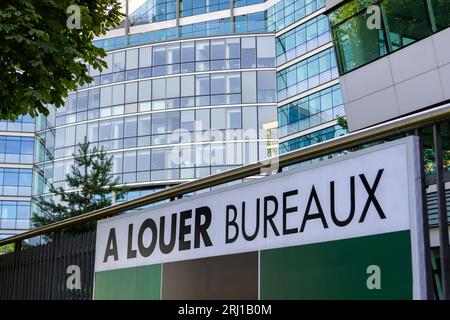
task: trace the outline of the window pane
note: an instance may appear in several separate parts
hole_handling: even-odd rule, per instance
[[[195,95],[194,91],[194,87],[195,83],[194,80],[194,76],[185,76],[181,77],[181,96],[185,97],[188,96],[193,96]]]
[[[151,84],[151,80],[146,80],[148,81],[140,81],[139,84],[139,101],[146,101],[151,100],[151,95],[152,91]]]
[[[210,93],[210,84],[209,75],[199,75],[197,76],[196,77],[196,95],[209,95]]]
[[[125,70],[125,51],[121,51],[121,52],[114,53],[113,61],[113,72],[117,72]]]
[[[166,97],[168,98],[179,97],[180,93],[180,78],[178,77],[175,77],[171,78],[167,78],[166,87],[167,92]]]
[[[341,24],[335,27],[333,31],[338,54],[341,71],[345,73],[357,67],[374,60],[387,53],[383,30],[371,29],[367,28],[367,20],[369,17],[365,12],[353,17]]]
[[[151,66],[151,61],[152,49],[151,47],[148,47],[144,48],[140,48],[139,51],[139,67],[142,68],[148,67]]]
[[[161,99],[165,98],[166,86],[166,80],[164,79],[155,79],[154,81],[153,79],[152,89],[153,95],[153,99]]]
[[[207,41],[196,41],[196,61],[200,61],[209,60],[209,40],[205,40]]]
[[[194,43],[195,42],[185,42],[181,44],[181,61],[184,62],[191,62],[195,60]]]
[[[428,23],[428,15],[425,1],[408,1],[386,0],[382,2],[382,10],[387,21],[385,21],[387,27],[389,31],[389,38],[393,51],[425,37],[431,33],[430,25]]]
[[[138,53],[139,55],[138,49],[134,49],[132,50],[127,50],[126,57],[126,69],[129,70],[138,68]]]
[[[117,85],[113,86],[113,92],[112,105],[123,104],[124,102],[124,89],[125,87],[122,83],[121,85]]]
[[[251,103],[256,102],[256,72],[243,72],[242,75],[242,102],[245,103]]]
[[[137,82],[133,82],[131,83],[127,83],[126,86],[126,90],[125,103],[130,103],[137,102],[137,90],[138,84]]]

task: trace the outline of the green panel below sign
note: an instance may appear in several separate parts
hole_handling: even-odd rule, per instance
[[[116,300],[120,299],[147,300],[159,300],[161,295],[160,293],[161,283],[161,267],[160,263],[155,265],[144,266],[129,268],[119,269],[95,273],[95,280],[94,299],[99,300]]]
[[[261,277],[260,282],[260,299],[412,299],[412,267],[411,258],[410,231],[396,232],[306,245],[261,251],[260,262]],[[380,279],[381,289],[368,289],[367,280],[370,276],[367,272],[367,266],[376,265],[380,267]]]

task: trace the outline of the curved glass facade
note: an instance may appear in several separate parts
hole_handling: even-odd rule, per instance
[[[0,221],[0,236],[12,233],[29,225],[29,217],[23,213],[29,209],[31,197],[47,196],[50,184],[65,187],[65,175],[70,172],[76,146],[86,138],[94,146],[105,149],[113,159],[113,175],[131,188],[123,201],[154,192],[181,182],[203,177],[305,146],[344,133],[336,124],[336,117],[344,115],[334,51],[332,47],[327,19],[317,11],[324,10],[324,0],[235,0],[231,1],[149,0],[131,14],[127,30],[124,23],[107,36],[94,40],[94,44],[106,50],[107,67],[102,72],[88,67],[94,81],[69,94],[63,108],[52,108],[49,117],[39,117],[36,122],[24,116],[15,122],[0,122],[0,131],[14,131],[18,134],[0,134],[0,200],[5,213]]]
[[[77,144],[87,138],[93,146],[102,147],[113,157],[113,172],[121,183],[137,187],[162,186],[185,180],[199,178],[277,154],[277,130],[275,56],[275,44],[273,35],[262,34],[258,35],[218,37],[186,41],[182,40],[125,49],[108,53],[107,60],[109,68],[100,73],[92,72],[95,82],[68,95],[65,106],[55,111],[46,119],[40,119],[36,136],[34,194],[46,194],[49,183],[62,186],[73,161],[72,156]]]

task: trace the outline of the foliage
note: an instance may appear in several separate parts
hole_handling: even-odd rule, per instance
[[[14,244],[6,244],[8,245],[0,246],[0,255],[3,254],[10,253],[14,251]]]
[[[337,120],[337,124],[343,128],[343,129],[348,130],[348,123],[345,117],[340,116],[338,115],[336,119]]]
[[[15,120],[18,115],[30,114],[34,116],[39,113],[48,114],[47,103],[59,107],[63,105],[69,91],[74,91],[80,86],[93,80],[87,73],[86,63],[99,70],[106,66],[106,62],[102,59],[106,54],[104,50],[96,47],[92,44],[93,37],[105,34],[108,29],[119,24],[123,16],[120,12],[120,0],[1,0],[0,6],[0,119]],[[68,28],[67,23],[73,12],[67,9],[72,5],[78,5],[80,9],[80,28]]]

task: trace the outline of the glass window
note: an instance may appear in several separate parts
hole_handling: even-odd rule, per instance
[[[152,48],[150,47],[146,47],[144,48],[140,48],[139,51],[139,67],[141,68],[145,68],[151,66],[152,50]]]
[[[153,47],[153,65],[165,65],[166,63],[166,46],[164,45],[162,46],[157,46]]]
[[[123,138],[123,119],[117,119],[111,121],[111,134],[110,132],[111,139],[119,139]]]
[[[341,71],[345,73],[359,66],[376,59],[381,56],[387,54],[383,30],[371,29],[367,28],[367,23],[368,15],[364,12],[351,18],[333,29],[333,33],[335,38],[335,44],[339,53]]]
[[[194,96],[195,95],[194,88],[195,85],[194,76],[182,76],[181,79],[181,96],[184,97]]]
[[[151,125],[151,116],[149,115],[140,115],[138,119],[138,136],[143,136],[152,134],[151,133],[150,127]]]
[[[110,140],[111,138],[111,121],[101,121],[99,127],[99,141]]]
[[[178,43],[174,43],[176,44],[168,44],[167,47],[167,64],[172,64],[179,63],[180,61],[180,44]]]
[[[221,59],[225,59],[226,55],[225,44],[225,40],[211,40],[211,59],[214,60]]]
[[[124,160],[123,171],[126,172],[132,172],[136,171],[136,151],[128,151],[123,153],[123,162]]]
[[[252,71],[253,72],[242,72],[242,102],[245,103],[252,103],[257,101],[256,96],[257,98],[256,85],[256,72]]]
[[[83,143],[86,136],[86,131],[87,125],[85,124],[81,124],[76,126],[76,139],[75,143],[77,144],[79,143]]]
[[[100,97],[100,107],[108,106],[112,105],[112,86],[107,86],[109,87],[103,87],[101,88]]]
[[[180,95],[180,78],[178,77],[174,77],[172,78],[167,78],[166,81],[166,88],[167,92],[166,97],[169,98],[179,97]]]
[[[125,71],[125,51],[121,51],[119,52],[114,53],[113,64],[113,72]]]
[[[431,33],[431,26],[428,21],[427,9],[425,1],[419,0],[402,1],[394,0],[385,0],[380,4],[385,18],[386,27],[389,31],[389,39],[392,50],[396,50],[415,41],[422,39]]]
[[[73,146],[75,143],[75,126],[69,126],[65,128],[65,146]]]
[[[138,63],[139,53],[138,49],[134,49],[130,50],[127,50],[126,57],[126,69],[128,70],[137,69],[139,65]]]
[[[225,129],[226,127],[226,119],[227,121],[226,114],[226,108],[213,108],[215,109],[211,109],[211,129]]]
[[[137,121],[136,117],[127,117],[126,119],[125,117],[124,132],[124,137],[135,137],[137,133]]]
[[[107,56],[102,59],[106,62],[107,66],[106,68],[103,68],[102,73],[102,75],[105,74],[111,73],[113,68],[113,54],[107,54]]]
[[[275,42],[273,37],[258,37],[257,40],[257,49],[258,47],[257,54],[257,61],[258,67],[274,67],[275,63]]]
[[[233,38],[231,39],[226,39],[226,58],[229,59],[236,59],[240,58],[240,38]]]
[[[166,88],[166,80],[164,79],[155,79],[154,81],[153,79],[152,87],[153,99],[163,99],[165,98]]]
[[[78,93],[77,106],[77,111],[82,111],[87,109],[88,103],[88,96],[89,92],[87,91],[83,91]]]
[[[242,127],[241,124],[241,108],[226,108],[227,130],[228,129],[237,129]]]
[[[240,41],[242,41],[241,56],[241,62],[242,68],[255,68],[256,66],[256,45],[255,38],[253,37],[245,37]]]
[[[181,62],[191,62],[195,60],[195,53],[194,46],[194,42],[185,42],[181,43]]]
[[[203,61],[208,60],[210,59],[209,50],[209,40],[204,40],[206,41],[196,41],[196,61]]]
[[[137,95],[138,83],[136,82],[126,83],[126,88],[125,103],[130,103],[137,102]]]
[[[241,92],[241,84],[240,73],[234,72],[236,73],[227,73],[226,78],[226,93],[237,93]]]
[[[112,159],[113,165],[112,172],[115,173],[122,173],[122,163],[123,159],[122,152],[118,152],[120,153],[116,153],[112,154]]]
[[[258,74],[258,102],[275,102],[276,87],[275,76],[275,71],[259,71]]]
[[[98,89],[92,89],[94,90],[89,90],[89,97],[88,108],[91,109],[98,108],[100,103],[100,90]]]
[[[196,121],[196,125],[195,129],[198,130],[208,130],[210,127],[210,110],[208,109],[205,109],[201,110],[195,110]]]
[[[210,82],[209,75],[197,75],[196,78],[196,95],[209,95],[210,93]]]
[[[194,128],[195,114],[194,110],[188,110],[186,111],[182,111],[181,114],[181,128],[190,131],[194,131]]]
[[[151,151],[149,150],[139,150],[137,153],[137,171],[149,171],[150,169],[150,155]]]
[[[225,93],[225,74],[212,74],[211,77],[211,94],[221,94]]]
[[[446,28],[450,26],[450,1],[446,0],[431,0],[431,4],[433,15],[432,19],[434,19],[434,23],[436,27],[436,31],[438,31]]]
[[[139,101],[146,101],[151,100],[151,95],[152,91],[151,84],[151,80],[147,80],[145,81],[139,81]]]
[[[118,85],[114,85],[113,88],[112,95],[113,93],[112,101],[112,105],[123,104],[124,102],[124,90],[125,86],[122,84]]]

